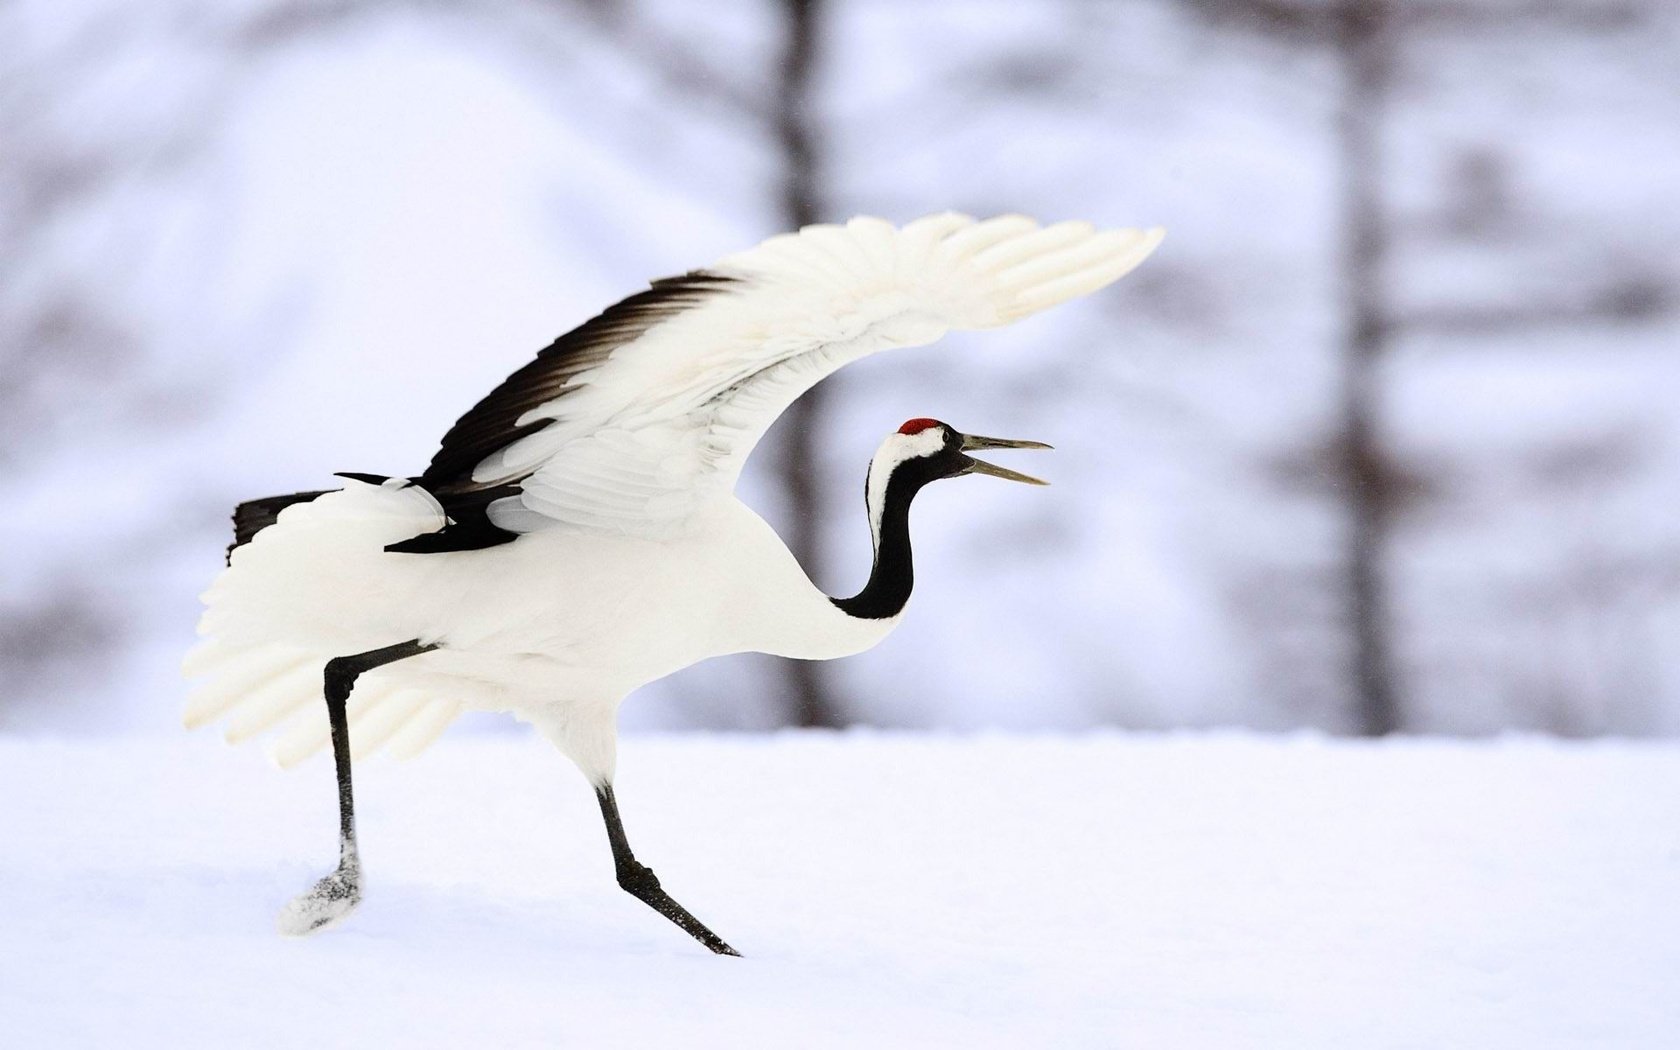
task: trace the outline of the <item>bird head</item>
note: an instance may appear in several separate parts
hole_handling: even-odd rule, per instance
[[[1003,439],[964,434],[944,422],[928,418],[916,418],[906,422],[883,442],[871,465],[869,481],[871,504],[878,505],[890,480],[900,478],[910,481],[912,490],[934,480],[971,474],[983,474],[1033,485],[1047,485],[1043,480],[974,458],[970,452],[998,449],[1050,449],[1050,445],[1034,441]]]

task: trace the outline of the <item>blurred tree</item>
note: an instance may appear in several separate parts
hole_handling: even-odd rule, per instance
[[[169,265],[157,247],[171,218],[154,205],[173,188],[191,180],[200,120],[213,120],[218,98],[203,88],[218,83],[228,72],[222,63],[183,60],[167,90],[135,91],[134,80],[154,64],[182,58],[180,45],[145,22],[114,28],[89,11],[69,10],[55,22],[23,4],[0,5],[0,297],[0,488],[11,511],[56,468],[67,448],[97,462],[99,445],[120,431],[125,441],[153,441],[215,400],[213,385],[159,379],[147,342],[148,302],[139,288],[149,270]],[[102,548],[26,554],[9,528],[0,531],[8,564],[0,579],[0,661],[9,686],[0,697],[0,727],[12,724],[26,709],[61,710],[67,684],[84,685],[108,673],[136,627],[130,596],[109,583],[125,565],[163,540],[158,524],[143,520],[112,531]]]
[[[1419,305],[1395,296],[1394,286],[1423,272],[1424,259],[1396,259],[1395,242],[1435,238],[1482,245],[1536,237],[1532,219],[1515,213],[1505,141],[1497,136],[1467,147],[1446,173],[1445,205],[1437,215],[1402,215],[1387,186],[1397,173],[1388,140],[1397,124],[1417,121],[1427,103],[1397,89],[1398,68],[1409,59],[1412,91],[1430,79],[1430,66],[1416,40],[1445,33],[1489,42],[1549,32],[1586,36],[1621,33],[1650,21],[1654,5],[1639,2],[1535,3],[1462,0],[1396,4],[1388,0],[1345,0],[1329,6],[1296,0],[1202,1],[1195,8],[1208,21],[1333,51],[1341,64],[1340,114],[1335,133],[1340,182],[1338,213],[1342,331],[1335,434],[1288,474],[1327,479],[1346,516],[1340,585],[1349,649],[1351,721],[1360,734],[1381,735],[1414,725],[1396,655],[1399,648],[1434,648],[1422,634],[1402,633],[1394,555],[1410,513],[1450,497],[1440,474],[1453,472],[1449,463],[1436,463],[1428,470],[1407,461],[1392,447],[1384,387],[1393,348],[1405,339],[1452,345],[1490,336],[1580,326],[1597,329],[1659,318],[1673,306],[1670,282],[1619,259],[1576,281],[1563,294],[1461,295]],[[1538,705],[1555,710],[1581,704],[1591,689],[1562,685],[1553,677]],[[1494,85],[1505,71],[1489,68],[1475,86]],[[1543,497],[1550,506],[1569,495],[1562,484]],[[1553,715],[1546,723],[1562,729],[1569,721]]]
[[[1335,9],[1333,41],[1344,65],[1344,93],[1339,139],[1346,332],[1340,400],[1339,474],[1350,523],[1345,557],[1357,722],[1361,732],[1375,736],[1416,725],[1405,699],[1422,681],[1402,685],[1395,650],[1430,646],[1415,614],[1406,618],[1413,628],[1401,637],[1393,556],[1409,513],[1449,498],[1444,481],[1452,467],[1437,463],[1430,478],[1414,463],[1404,463],[1387,441],[1382,387],[1392,349],[1403,340],[1466,348],[1478,339],[1583,326],[1601,331],[1661,315],[1670,304],[1665,281],[1621,259],[1573,282],[1567,293],[1496,297],[1479,290],[1420,304],[1393,293],[1393,287],[1426,271],[1430,259],[1414,247],[1430,237],[1480,247],[1552,236],[1536,216],[1518,216],[1503,137],[1467,146],[1443,172],[1437,213],[1401,215],[1385,186],[1398,172],[1386,139],[1401,120],[1416,122],[1433,99],[1419,96],[1434,74],[1426,41],[1444,36],[1478,40],[1543,39],[1549,32],[1588,37],[1624,31],[1647,20],[1654,8],[1642,3],[1493,3],[1465,0],[1399,5],[1386,0],[1346,0]],[[1544,686],[1525,688],[1544,723],[1557,731],[1579,731],[1582,713],[1601,706],[1598,689],[1575,673],[1555,669],[1556,648],[1550,647],[1540,666],[1555,665]],[[1598,483],[1631,483],[1630,457],[1602,456],[1589,438],[1562,453],[1566,462],[1590,462]],[[1578,470],[1538,498],[1535,506],[1557,506],[1590,485]],[[1571,595],[1552,604],[1578,609],[1584,601],[1603,611],[1609,603],[1601,588],[1564,587]],[[1514,680],[1532,680],[1520,657],[1505,672]],[[1394,245],[1403,238],[1414,246],[1411,258],[1399,260]],[[1409,78],[1405,95],[1398,88],[1402,66]],[[1495,84],[1502,71],[1488,70],[1484,81]],[[1494,523],[1463,521],[1472,531]]]
[[[784,229],[793,230],[819,221],[825,211],[820,186],[819,124],[812,84],[821,50],[821,0],[781,0],[785,36],[774,100],[774,127],[784,169],[779,206]],[[776,428],[780,446],[775,460],[788,503],[784,540],[812,578],[822,579],[823,529],[827,509],[822,498],[817,451],[827,424],[828,402],[838,377],[810,390],[793,404]],[[833,679],[825,662],[783,661],[794,723],[806,727],[839,726],[843,720],[833,693]]]
[[[1340,7],[1333,37],[1343,60],[1343,95],[1338,135],[1341,188],[1340,217],[1343,234],[1344,355],[1340,391],[1340,477],[1349,517],[1345,550],[1348,619],[1352,646],[1352,693],[1358,730],[1365,735],[1384,735],[1402,727],[1402,716],[1393,667],[1391,614],[1385,563],[1395,499],[1392,468],[1381,440],[1379,372],[1391,332],[1385,323],[1383,282],[1389,219],[1382,188],[1383,166],[1381,139],[1393,53],[1386,0],[1350,0]]]
[[[1408,486],[1383,441],[1381,377],[1393,332],[1386,316],[1387,255],[1392,221],[1384,190],[1383,134],[1389,106],[1394,34],[1388,0],[1344,0],[1331,6],[1294,0],[1252,0],[1246,3],[1199,0],[1197,10],[1207,20],[1334,53],[1340,66],[1340,94],[1334,131],[1338,189],[1334,210],[1338,235],[1340,340],[1334,435],[1297,455],[1302,461],[1285,469],[1291,482],[1323,479],[1344,508],[1345,518],[1339,563],[1342,614],[1348,639],[1350,723],[1362,735],[1384,735],[1402,727],[1404,719],[1393,663],[1394,629],[1387,564],[1395,507]]]

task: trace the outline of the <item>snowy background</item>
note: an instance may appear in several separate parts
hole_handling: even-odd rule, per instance
[[[820,670],[824,722],[915,727],[1243,726],[1482,733],[1513,727],[1576,735],[1680,732],[1680,207],[1680,11],[1661,3],[1412,3],[1361,21],[1318,3],[816,3],[800,37],[794,2],[365,4],[319,0],[75,5],[26,1],[0,8],[0,661],[0,728],[29,732],[107,732],[168,724],[198,592],[217,569],[234,501],[324,485],[331,470],[417,472],[452,419],[549,339],[654,276],[683,271],[788,226],[795,215],[912,217],[942,207],[1169,227],[1166,247],[1122,286],[1018,327],[867,362],[841,378],[805,422],[813,451],[804,461],[768,446],[753,467],[750,496],[779,526],[816,522],[807,563],[832,592],[856,586],[868,564],[859,479],[880,435],[915,414],[1057,444],[1044,494],[977,485],[936,493],[917,513],[922,585],[907,626],[873,654]],[[647,691],[625,714],[641,726],[767,728],[790,721],[788,670],[750,656],[703,666]],[[816,481],[810,503],[789,502],[788,464]]]
[[[34,1045],[608,1045],[1668,1048],[1679,1044],[1680,742],[1556,739],[1680,734],[1680,7],[1660,0],[917,0],[215,0],[17,0],[0,6],[0,799],[0,1029]],[[180,735],[178,663],[240,499],[325,486],[334,470],[417,473],[452,420],[538,348],[615,299],[803,221],[872,213],[901,221],[942,208],[1169,227],[1166,245],[1120,286],[1015,327],[860,363],[786,421],[749,468],[747,491],[832,593],[856,588],[868,566],[862,471],[884,432],[927,414],[977,432],[1047,440],[1050,490],[956,484],[917,503],[918,592],[904,627],[872,653],[816,668],[745,656],[693,667],[629,701],[619,790],[632,840],[675,893],[748,956],[717,961],[618,890],[590,797],[551,749],[499,719],[466,720],[421,762],[357,767],[369,899],[345,927],[299,945],[273,936],[272,915],[330,863],[335,792],[325,761],[281,778],[255,754]],[[927,732],[760,733],[797,722]],[[1332,740],[1394,731],[1492,738]]]

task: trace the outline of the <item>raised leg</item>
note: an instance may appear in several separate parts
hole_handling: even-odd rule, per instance
[[[611,784],[597,788],[597,795],[613,853],[618,883],[625,890],[677,925],[714,953],[733,956],[741,954],[732,948],[673,899],[663,889],[653,871],[636,860],[628,843]]]
[[[354,655],[335,658],[324,666],[324,693],[329,719],[339,795],[340,822],[339,831],[340,859],[335,871],[317,882],[309,891],[293,899],[280,914],[277,925],[282,935],[299,936],[320,930],[344,918],[361,900],[361,867],[357,850],[353,804],[350,750],[346,706],[358,675],[378,667],[435,649],[414,640]]]

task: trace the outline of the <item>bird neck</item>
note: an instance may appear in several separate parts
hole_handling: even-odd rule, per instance
[[[874,470],[865,489],[874,542],[874,556],[870,576],[864,588],[853,597],[829,599],[843,612],[857,619],[880,620],[895,618],[906,605],[913,589],[913,564],[908,522],[910,505],[917,493],[932,477],[906,464],[890,472],[884,484],[877,486]]]

